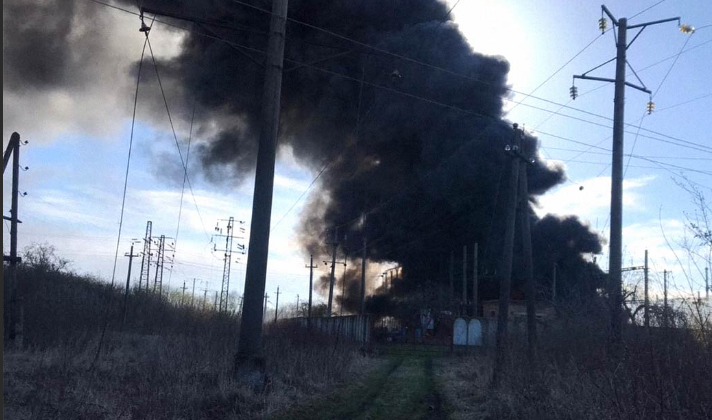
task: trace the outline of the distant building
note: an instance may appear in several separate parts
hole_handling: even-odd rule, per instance
[[[527,314],[526,300],[510,300],[509,305],[509,311],[508,320],[511,322],[518,322],[522,320],[526,320]],[[553,320],[555,316],[555,309],[549,302],[539,301],[536,304],[536,316],[537,320],[544,322]],[[488,300],[482,302],[483,314],[485,318],[497,318],[499,310],[499,300]]]

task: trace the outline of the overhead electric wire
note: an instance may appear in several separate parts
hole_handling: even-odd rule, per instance
[[[652,9],[665,2],[667,0],[661,0],[652,5],[639,12],[628,18],[629,21],[643,14]]]
[[[689,141],[651,130],[641,129],[669,139],[665,140],[653,136],[639,135],[642,137],[700,151],[700,148],[705,148],[712,154],[712,148],[701,144]],[[444,107],[473,115],[483,115],[457,107],[419,96],[374,83],[363,81],[366,85],[408,97],[439,105]],[[563,117],[610,129],[611,126],[580,118],[513,100],[506,98],[501,99],[542,111],[555,114]],[[233,44],[242,48],[264,54],[266,53],[259,49],[246,46],[214,36],[177,25],[158,21],[161,23],[191,32],[229,44]],[[294,60],[285,58],[284,62],[289,62],[345,79],[359,82],[361,80],[351,76]],[[613,121],[610,117],[597,114],[534,96],[529,97],[603,119]],[[402,58],[417,62],[428,67],[454,74],[454,75],[486,84],[490,83],[482,81],[435,66],[412,59],[405,57]],[[362,44],[380,52],[379,48],[353,40],[356,44]],[[251,5],[246,5],[271,14],[271,12]],[[383,50],[383,52],[398,58],[403,57]],[[511,89],[507,89],[513,93],[526,94]],[[99,4],[105,4],[97,0],[89,0]],[[235,0],[230,0],[242,4],[246,4]],[[630,126],[636,127],[631,124],[624,124]],[[132,12],[127,11],[127,13],[136,14]],[[294,21],[294,19],[288,18],[288,20]],[[126,11],[119,8],[118,10]]]
[[[492,83],[480,80],[471,76],[461,74],[451,70],[392,52],[348,37],[318,26],[292,18],[286,17],[287,21],[296,23],[304,26],[353,43],[360,46],[368,48],[386,55],[446,73],[454,76],[490,86],[500,87]],[[540,97],[529,95],[529,97],[565,108],[610,121],[614,120],[609,117],[566,105]],[[250,4],[240,0],[230,0],[231,2],[243,5],[270,15],[273,15],[272,11]],[[680,141],[700,147],[704,147],[704,145],[685,141],[662,133],[654,133],[675,140]],[[548,112],[553,112],[544,109],[505,98],[501,98],[508,101]],[[514,93],[527,96],[525,93],[506,87],[504,89]],[[345,75],[335,72],[331,72],[324,69],[321,70],[338,76],[350,78],[350,76]],[[576,118],[565,114],[558,114],[570,118]],[[311,66],[305,66],[310,68],[321,69]],[[626,125],[636,127],[631,124],[624,124]],[[294,61],[290,60],[285,59],[285,61]],[[589,123],[593,122],[584,120]]]
[[[148,39],[148,45],[161,93],[167,114],[171,128],[174,140],[182,166],[185,172],[185,178],[188,184],[195,207],[205,234],[209,238],[210,238],[201,215],[193,190],[189,175],[188,176],[186,162],[181,151],[174,125],[165,93],[160,76],[158,67],[150,41]]]
[[[370,86],[415,99],[418,99],[429,103],[438,105],[464,113],[479,116],[493,118],[488,116],[482,115],[473,111],[466,110],[458,107],[442,103],[431,99],[420,97],[417,95],[411,94],[369,82],[363,82]],[[304,66],[336,76],[355,81],[359,80],[354,78],[353,77],[310,65],[304,65]],[[704,147],[705,146],[690,142],[660,133],[656,133],[656,134],[676,140],[695,145]],[[425,63],[421,63],[421,64],[443,71],[451,73],[460,77],[467,77],[450,71],[445,69],[441,69],[436,66],[428,65]],[[670,141],[648,136],[644,136],[654,140],[663,141],[685,147],[679,144],[674,143]],[[368,211],[373,211],[391,201],[392,201],[393,197],[385,202],[380,204],[373,209]],[[205,36],[216,39],[223,42],[230,43],[230,42],[218,37],[213,37],[203,34]],[[354,40],[355,43],[379,50],[375,47],[372,47]],[[300,63],[294,60],[285,59],[285,61],[289,61],[298,64],[306,64],[304,63]],[[401,57],[406,60],[417,62],[417,60],[410,59],[406,57]],[[610,120],[610,118],[594,114],[592,115]],[[582,112],[587,112],[572,107],[571,109]],[[563,114],[562,114],[560,115],[570,118],[577,118]],[[593,122],[581,119],[583,121],[588,123],[597,124]],[[555,104],[562,105],[552,101],[543,100]],[[238,1],[237,3],[241,3],[251,7],[255,7]],[[252,49],[263,54],[265,53],[263,51]],[[547,112],[551,112],[553,111],[542,109]],[[394,55],[385,51],[384,52],[390,55]],[[603,125],[605,128],[611,128],[608,126]],[[182,29],[191,31],[190,29],[180,28]],[[263,10],[268,13],[272,13],[271,12]],[[351,224],[352,221],[346,222]],[[306,24],[309,26],[314,26],[312,25]],[[170,25],[174,26],[180,27],[176,25]],[[288,19],[293,21],[293,19]],[[476,80],[478,82],[482,81]]]
[[[171,261],[171,271],[169,272],[168,285],[170,287],[172,276],[172,269],[175,262],[175,256],[180,230],[184,194],[188,172],[187,169],[189,164],[194,120],[196,107],[196,103],[197,99],[194,97],[189,131],[189,135],[187,144],[186,163],[181,191],[179,208],[176,232],[174,240],[173,257],[173,261]]]
[[[662,108],[656,110],[655,112],[658,113],[684,105],[700,100],[705,99],[712,96],[712,93],[708,93],[701,96],[691,99],[672,105]]]
[[[656,90],[652,93],[650,101],[652,101],[657,95],[673,69],[683,51],[694,34],[694,32],[688,36],[683,45],[678,53],[675,57],[671,65],[658,86]],[[647,112],[644,112],[638,126],[638,129],[632,145],[630,154],[633,155],[638,140],[639,134]],[[628,158],[623,174],[624,180],[627,173],[630,162],[632,156]]]
[[[118,255],[122,232],[126,198],[130,168],[135,125],[142,66],[145,53],[146,47],[149,42],[149,33],[154,22],[152,21],[148,32],[145,32],[145,38],[138,67],[132,117],[129,144],[125,174],[118,231],[112,271],[111,284],[111,288],[113,289],[115,282],[116,269],[118,260]],[[104,314],[101,334],[97,346],[95,355],[89,367],[89,371],[93,370],[101,352],[108,323],[109,311],[111,307],[113,293],[110,292]]]

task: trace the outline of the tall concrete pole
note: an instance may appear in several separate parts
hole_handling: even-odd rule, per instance
[[[19,174],[20,134],[13,132],[8,146],[8,150],[12,150],[12,164],[11,217],[10,248],[10,283],[11,281],[10,310],[11,317],[10,324],[10,339],[16,348],[22,348],[24,335],[24,311],[21,293],[17,278],[17,265],[19,261],[18,254],[18,232],[19,196]]]
[[[476,242],[473,247],[473,273],[472,271],[473,279],[473,284],[472,307],[472,316],[477,318],[478,314],[478,286],[479,279],[478,266],[479,259],[478,258],[478,243]]]
[[[454,310],[454,270],[455,260],[454,251],[451,251],[450,257],[449,276],[449,290],[450,310]]]
[[[126,255],[129,259],[128,270],[125,288],[125,292],[123,306],[123,311],[121,326],[121,330],[123,330],[125,323],[127,315],[128,299],[130,284],[130,279],[131,275],[133,258],[140,255],[134,255],[134,244],[132,241],[129,253]]]
[[[507,354],[508,315],[511,284],[512,263],[515,229],[515,224],[517,204],[517,196],[519,179],[519,158],[513,152],[510,157],[510,174],[508,188],[504,240],[499,272],[500,289],[496,339],[496,349],[495,366],[493,372],[493,383],[495,387],[499,386]],[[518,125],[514,123],[514,143],[506,147],[509,152],[519,151],[519,136]]]
[[[521,159],[519,166],[519,207],[522,242],[523,274],[525,282],[527,313],[527,326],[528,348],[527,354],[530,363],[534,363],[536,359],[537,332],[536,329],[536,293],[533,272],[533,263],[530,222],[529,201],[527,169],[528,163],[525,159]]]
[[[361,278],[360,301],[360,309],[359,314],[364,316],[365,312],[365,306],[366,284],[365,278],[366,272],[367,245],[367,240],[364,235],[363,242],[362,258],[361,271]]]
[[[312,317],[312,303],[313,281],[313,269],[317,267],[313,265],[313,255],[310,255],[310,262],[309,267],[310,271],[309,282],[309,289],[308,308],[307,317],[310,318]]]
[[[663,319],[663,323],[664,327],[667,327],[668,325],[668,283],[667,279],[668,275],[668,271],[664,269],[664,285],[664,298]]]
[[[332,316],[333,295],[335,280],[336,253],[337,252],[338,244],[337,240],[338,228],[335,228],[334,233],[332,257],[330,276],[330,280],[328,300],[327,309],[327,316]]]
[[[615,347],[619,347],[622,339],[622,277],[621,273],[622,265],[622,217],[624,133],[625,90],[626,72],[627,30],[627,18],[620,18],[618,22],[618,27],[614,106],[612,158],[611,204],[610,217],[609,274],[610,318],[610,326],[611,340]]]
[[[554,262],[552,270],[552,305],[556,306],[557,294],[557,264],[558,263]]]
[[[646,248],[645,252],[644,267],[644,325],[648,331],[650,326],[649,309],[649,270],[648,255],[648,251]]]
[[[276,300],[275,313],[275,317],[274,322],[276,323],[278,319],[278,314],[280,289],[279,286],[278,286],[276,294]]]
[[[467,301],[467,247],[466,244],[463,248],[462,274],[462,301],[460,306],[462,315],[466,315]]]
[[[274,174],[280,114],[280,105],[286,22],[288,4],[288,0],[273,0],[269,35],[265,66],[265,78],[262,101],[260,138],[258,149],[249,248],[247,261],[244,297],[244,306],[234,370],[236,375],[241,368],[245,368],[247,374],[253,372],[264,373],[261,352],[263,323],[262,298],[265,288],[274,180]]]
[[[193,278],[192,287],[191,303],[191,307],[194,307],[195,289],[196,279],[197,278]]]

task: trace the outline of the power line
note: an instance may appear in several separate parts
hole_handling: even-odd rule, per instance
[[[180,226],[182,213],[184,195],[187,177],[188,176],[187,171],[189,160],[191,148],[192,136],[196,105],[196,99],[194,96],[192,114],[190,124],[188,141],[187,146],[186,163],[181,191],[179,209],[177,225],[174,243],[173,255],[174,257],[171,263],[171,269],[169,272],[169,277],[168,281],[169,287],[172,277],[172,269],[175,262],[175,253],[177,248],[177,244],[180,230]]]
[[[294,60],[285,57],[285,61],[348,80],[359,82],[369,86],[441,106],[461,112],[485,117],[484,115],[413,94],[401,91],[374,83],[360,80],[351,76]],[[640,129],[669,139],[667,141],[659,138],[640,134],[641,137],[664,142],[678,146],[700,151],[700,148],[706,148],[705,152],[712,153],[712,148],[699,143],[689,141],[648,129]],[[413,62],[460,77],[468,79],[476,82],[493,86],[493,84],[483,81],[442,68],[389,52],[373,46],[336,34],[334,36],[350,40],[359,45],[363,45],[382,53]],[[524,103],[507,98],[501,98],[504,100],[567,118],[610,129],[611,126],[569,115]],[[158,21],[161,23],[194,33],[231,45],[262,54],[266,53],[259,49],[235,43],[216,36],[210,35],[177,25]],[[529,97],[548,103],[560,106],[559,110],[564,108],[611,121],[611,118],[546,99],[530,95]],[[270,14],[270,11],[236,0],[230,0]],[[505,87],[505,90],[527,96],[524,93]],[[313,25],[297,21],[291,18],[286,19],[312,27]],[[136,13],[113,7],[116,9],[137,15]],[[105,4],[97,0],[89,0],[99,4]],[[333,32],[318,27],[320,31]],[[629,123],[624,124],[628,126],[637,127]],[[631,135],[635,132],[625,131]]]
[[[204,232],[209,239],[210,237],[204,223],[193,191],[191,182],[188,174],[186,162],[183,157],[178,140],[172,119],[169,107],[163,86],[161,80],[159,71],[153,50],[149,39],[148,44],[157,78],[165,107],[168,117],[176,147],[184,170],[185,178],[188,184],[194,204],[203,228]]]
[[[365,47],[386,55],[446,73],[454,76],[490,86],[500,87],[492,83],[480,80],[474,77],[458,73],[454,71],[405,56],[362,42],[323,28],[292,18],[287,17],[287,21],[293,22],[355,44],[360,46]],[[612,121],[613,119],[609,117],[566,105],[540,97],[528,95],[529,97],[575,111],[607,120]],[[245,6],[268,14],[273,15],[272,11],[256,6],[250,4],[240,0],[230,0],[231,2]],[[682,140],[660,133],[654,133],[671,139],[687,143],[691,143],[696,146],[705,147],[703,145]],[[334,72],[312,66],[305,66],[317,69],[342,77],[351,78],[349,76]],[[536,107],[506,98],[501,98],[508,101],[537,109],[544,110]],[[527,96],[527,94],[508,87],[504,87],[505,90],[522,95]],[[565,114],[558,114],[570,118],[573,118]],[[624,125],[635,126],[627,123]],[[547,113],[552,111],[545,110]],[[612,128],[607,125],[606,128]]]
[[[661,4],[665,2],[667,0],[660,0],[654,4],[635,14],[629,18],[628,19],[629,21],[643,14]]]
[[[661,81],[657,88],[651,96],[650,102],[652,105],[652,100],[656,97],[675,65],[678,59],[684,50],[690,40],[694,34],[694,32],[688,36],[683,45],[678,53],[675,57],[671,65]],[[648,113],[644,112],[640,121],[631,149],[631,156],[635,149],[643,122],[647,114]],[[631,157],[629,157],[624,170],[623,175],[623,179],[626,176]]]

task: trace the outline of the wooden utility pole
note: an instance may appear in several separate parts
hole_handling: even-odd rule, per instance
[[[648,251],[646,248],[645,252],[644,263],[644,324],[649,333],[650,322],[649,313],[649,272],[648,255]]]
[[[327,312],[326,316],[332,316],[332,312],[333,292],[335,281],[335,277],[336,255],[338,246],[337,237],[338,232],[338,228],[334,228],[334,237],[332,245],[333,245],[332,258],[331,264],[330,279],[328,301]]]
[[[517,194],[519,185],[519,160],[516,154],[519,152],[520,136],[518,126],[515,122],[513,144],[506,145],[505,150],[510,158],[510,171],[505,219],[505,229],[504,240],[499,272],[500,289],[496,341],[496,351],[495,364],[493,372],[493,383],[495,387],[499,386],[503,369],[507,356],[507,345],[509,302],[510,296],[513,252],[517,203]]]
[[[7,328],[8,337],[11,343],[17,348],[22,348],[24,335],[24,311],[21,292],[17,278],[17,264],[22,260],[18,256],[18,223],[22,223],[18,220],[19,210],[19,172],[20,134],[13,132],[3,157],[3,175],[9,161],[10,155],[12,155],[12,189],[10,223],[10,256],[4,256],[4,261],[9,261],[9,306]]]
[[[261,376],[264,372],[264,364],[261,356],[263,321],[264,312],[260,308],[265,287],[268,254],[276,153],[280,114],[280,102],[288,0],[273,0],[265,69],[265,78],[262,101],[260,137],[258,149],[248,257],[247,261],[243,311],[237,352],[235,358],[234,374],[237,374],[240,369],[244,369],[246,374],[257,373]]]
[[[616,48],[617,49],[615,79],[589,76],[586,74],[601,66],[596,67],[581,75],[575,75],[573,79],[583,79],[615,83],[612,152],[611,177],[611,197],[609,251],[609,281],[608,288],[610,303],[610,343],[613,354],[620,355],[622,339],[622,308],[623,304],[622,287],[622,231],[623,197],[624,133],[625,90],[626,86],[651,94],[651,90],[626,81],[626,72],[629,65],[626,56],[627,50],[640,33],[639,31],[629,45],[627,41],[627,31],[631,29],[640,28],[641,33],[645,27],[672,21],[680,21],[679,17],[632,25],[628,25],[627,18],[617,19],[604,4],[602,10],[611,20],[612,24],[617,27]],[[599,24],[601,31],[605,33],[606,25],[606,20],[602,17]],[[577,94],[576,87],[572,85],[571,92],[572,99],[576,98]],[[648,111],[652,113],[652,96],[648,106]]]
[[[278,319],[279,300],[280,290],[279,285],[276,292],[276,298],[275,313],[275,317],[274,322],[276,323]]]
[[[313,282],[313,269],[318,267],[313,264],[313,255],[310,255],[310,262],[308,266],[305,267],[310,269],[309,280],[309,289],[308,306],[307,317],[310,319],[312,316],[312,304]],[[308,324],[310,324],[310,320],[308,320]]]
[[[478,254],[478,244],[479,243],[475,242],[473,248],[473,284],[472,307],[472,316],[476,318],[479,314],[478,307],[479,307],[478,303],[479,295],[478,297],[479,278],[478,267],[479,263]]]
[[[460,307],[461,315],[466,315],[467,301],[467,247],[465,244],[463,247],[462,274],[462,299]]]
[[[527,353],[530,364],[535,363],[536,357],[537,334],[536,327],[536,291],[533,273],[533,262],[531,236],[529,202],[527,167],[530,163],[530,161],[520,156],[519,171],[519,205],[521,237],[522,241],[523,274],[525,281],[525,285],[527,304],[527,327],[528,349]]]
[[[141,255],[134,255],[134,242],[132,242],[129,253],[124,256],[129,258],[128,270],[125,288],[125,292],[123,306],[123,311],[121,326],[121,330],[123,330],[125,323],[127,314],[128,302],[129,291],[130,285],[130,280],[133,258]]]

